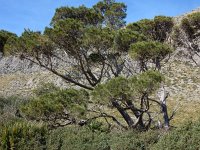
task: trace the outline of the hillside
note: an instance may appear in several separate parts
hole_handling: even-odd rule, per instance
[[[69,86],[60,78],[54,75],[43,68],[30,62],[26,60],[20,60],[19,58],[11,56],[7,57],[0,57],[0,74],[1,78],[0,83],[0,94],[9,96],[14,95],[29,95],[31,91],[42,83],[53,83],[58,86],[63,87]],[[200,88],[199,84],[200,78],[199,74],[200,72],[199,67],[194,64],[185,54],[188,50],[184,47],[178,47],[174,53],[168,63],[164,65],[164,71],[169,78],[170,82],[169,83],[171,98],[172,99],[186,101],[199,101],[200,93],[199,87]],[[175,24],[179,24],[182,19],[187,15],[195,12],[199,12],[200,9],[197,9],[185,14],[174,18]],[[56,62],[61,69],[68,66],[65,63]],[[195,57],[196,61],[200,62],[199,57]]]
[[[177,115],[178,121],[174,122],[183,122],[191,117],[195,119],[197,115],[192,115],[197,113],[200,107],[200,84],[199,86],[200,80],[200,70],[198,66],[193,62],[189,59],[185,53],[187,53],[187,49],[184,47],[177,47],[172,57],[164,66],[162,72],[166,75],[168,80],[167,85],[170,95],[169,100],[169,104],[173,106],[178,104],[179,110]],[[65,88],[70,86],[64,80],[41,67],[30,62],[25,60],[21,60],[16,57],[11,56],[7,57],[0,57],[0,95],[7,96],[17,95],[22,96],[30,96],[33,90],[42,84],[47,83],[52,83],[60,87]],[[184,17],[195,12],[199,12],[200,9],[196,9],[196,10],[180,16],[174,18],[174,23],[179,24]],[[67,67],[66,64],[59,62],[54,62],[59,64],[60,69]],[[200,62],[199,57],[196,57],[196,61]]]
[[[49,26],[42,31],[25,30],[20,36],[9,31],[0,30],[0,149],[4,150],[24,150],[28,149],[49,150],[54,149],[67,150],[150,150],[199,149],[200,107],[200,8],[177,17],[157,16],[151,19],[143,19],[129,24],[125,22],[127,7],[125,3],[115,2],[115,0],[102,0],[90,8],[83,5],[76,7],[69,6],[57,8]]]

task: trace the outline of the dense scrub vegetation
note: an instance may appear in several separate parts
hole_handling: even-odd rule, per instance
[[[83,91],[78,92],[73,89],[61,90],[51,84],[46,84],[33,91],[36,93],[34,99],[21,99],[16,97],[4,98],[1,99],[1,115],[2,121],[0,124],[0,149],[19,149],[23,150],[30,149],[49,149],[78,150],[95,149],[104,150],[117,149],[121,150],[144,149],[198,149],[198,143],[200,142],[199,133],[200,122],[189,122],[176,128],[173,128],[169,131],[162,129],[151,128],[147,131],[141,131],[137,129],[131,130],[127,130],[122,127],[113,124],[109,118],[106,120],[111,124],[107,124],[105,120],[100,118],[91,121],[91,115],[95,117],[91,112],[89,116],[85,115],[85,109],[73,109],[80,106],[75,103],[72,106],[70,101],[74,98],[75,102],[79,102],[79,98],[84,99],[81,95],[89,96],[87,92]],[[130,86],[130,81],[121,77],[119,77],[105,85],[101,85],[94,91],[93,95],[99,94],[95,99],[105,106],[106,101],[110,101],[110,96],[120,96],[117,91],[125,90],[126,86]],[[87,124],[81,126],[78,121],[77,124],[75,122],[80,120],[76,117],[81,117],[81,119],[86,119],[89,117]],[[140,82],[144,82],[147,84],[152,81],[135,79],[130,79],[136,81],[132,84],[140,84]],[[125,93],[129,96],[138,91],[131,91],[127,90]],[[118,80],[122,80],[124,82],[121,88],[117,87],[119,82]],[[104,97],[101,97],[102,90],[105,90]],[[44,93],[41,93],[40,89],[45,89]],[[75,117],[73,122],[71,118],[74,114]],[[117,119],[123,119],[116,114]],[[159,76],[153,80],[160,80]],[[114,82],[114,89],[109,86],[113,86],[112,82]],[[85,108],[86,104],[82,104],[83,108]],[[57,109],[58,104],[61,109]],[[70,105],[65,106],[68,102]],[[68,124],[64,124],[66,120]],[[141,87],[136,90],[141,90]],[[81,116],[76,114],[81,113]],[[55,119],[58,119],[56,124]],[[68,114],[65,113],[67,109]],[[127,81],[128,85],[125,84]],[[64,118],[64,123],[62,122]]]
[[[17,37],[17,35],[8,31],[2,30],[0,30],[0,52],[2,52],[5,56],[7,53],[7,51],[5,51],[5,47],[4,47],[6,43],[7,43],[9,39],[13,37]]]
[[[170,121],[175,117],[176,109],[171,114],[168,112],[167,99],[169,95],[165,88],[165,77],[161,70],[162,66],[170,58],[170,54],[173,53],[174,48],[167,44],[170,37],[174,39],[174,43],[183,44],[184,42],[178,40],[177,36],[184,35],[193,45],[189,44],[191,52],[198,52],[192,37],[197,37],[197,30],[199,23],[199,13],[186,16],[179,25],[179,27],[175,26],[171,17],[161,16],[157,16],[153,19],[144,19],[137,22],[126,25],[125,19],[126,15],[126,5],[112,0],[104,0],[99,2],[91,8],[81,6],[77,8],[71,7],[62,7],[57,9],[53,17],[49,27],[46,27],[44,33],[25,30],[19,38],[15,34],[5,31],[0,31],[0,51],[4,54],[14,55],[45,68],[49,71],[58,76],[75,88],[62,89],[50,83],[37,88],[33,91],[34,95],[25,99],[14,97],[0,99],[0,117],[2,121],[0,123],[0,149],[55,149],[84,150],[93,149],[106,150],[117,149],[121,150],[136,149],[197,149],[200,140],[198,136],[199,122],[195,123],[189,123],[177,128],[171,128]],[[58,60],[63,63],[66,63],[69,67],[60,69],[54,60]],[[126,66],[127,60],[136,63],[137,67],[135,68],[130,64]]]
[[[13,123],[7,124],[1,129],[1,149],[41,149],[45,149],[46,145],[47,128],[41,124],[37,123],[33,123],[25,122],[18,121]]]
[[[57,149],[66,150],[86,150],[90,149],[109,150],[113,149],[120,150],[130,150],[134,149],[139,150],[144,149],[151,149],[155,150],[160,149],[194,149],[198,149],[200,140],[199,135],[199,129],[200,125],[199,121],[194,123],[189,122],[169,132],[154,130],[150,130],[147,132],[140,132],[133,130],[126,131],[120,130],[113,130],[108,132],[108,130],[102,130],[102,126],[97,123],[93,123],[87,126],[82,127],[72,126],[65,127],[59,128],[53,130],[49,130],[45,124],[37,122],[29,122],[20,120],[16,120],[9,123],[5,123],[1,128],[0,133],[1,137],[0,148],[3,149],[15,149],[26,150],[30,149],[47,150],[53,150]]]

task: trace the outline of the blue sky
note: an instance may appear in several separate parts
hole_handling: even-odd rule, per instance
[[[0,0],[0,29],[7,30],[18,34],[19,36],[23,31],[28,28],[35,31],[43,31],[44,27],[49,25],[50,21],[53,16],[55,9],[61,6],[78,6],[83,4],[90,7],[98,2],[98,0]],[[126,22],[133,22],[145,18],[152,18],[157,15],[176,16],[200,7],[200,0],[118,0],[116,1],[124,2],[128,7],[127,13],[127,17]]]

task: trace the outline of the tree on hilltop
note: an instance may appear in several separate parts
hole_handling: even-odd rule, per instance
[[[149,40],[157,41],[162,43],[166,41],[168,39],[174,25],[173,20],[171,17],[163,16],[155,16],[154,19],[143,19],[137,22],[128,24],[127,27],[128,28],[133,29],[131,30],[137,31],[142,34],[148,37]]]
[[[123,66],[124,61],[121,57],[121,53],[123,53],[123,51],[120,52],[114,48],[119,44],[115,40],[118,36],[113,28],[108,25],[103,25],[107,14],[103,16],[96,10],[92,8],[88,8],[81,6],[77,8],[71,7],[62,7],[56,10],[56,12],[52,20],[50,28],[46,28],[44,34],[27,30],[23,33],[21,37],[17,38],[13,38],[8,41],[6,48],[11,51],[20,55],[22,59],[27,59],[43,67],[66,80],[66,81],[74,84],[84,88],[92,90],[98,83],[100,83],[103,77],[106,73],[112,76],[117,76],[121,73]],[[124,9],[124,5],[112,2],[114,6],[108,5],[106,9],[108,9],[108,6],[112,7],[121,7],[120,12],[124,11],[121,15],[116,13],[117,17],[115,19],[116,22],[123,22],[126,9]],[[69,63],[69,57],[73,64],[71,62],[71,67],[66,69],[61,72],[57,69],[57,65],[53,63],[53,60],[58,60],[64,63]],[[130,41],[137,41],[137,36],[131,36],[127,39]],[[113,9],[109,10],[110,13],[116,9],[112,8]],[[112,14],[114,18],[114,12]],[[133,33],[129,32],[132,34],[137,34]],[[15,44],[8,44],[13,43]],[[60,53],[61,55],[57,54]]]
[[[58,8],[51,22],[51,27],[46,28],[44,33],[27,30],[19,37],[13,37],[8,39],[5,45],[5,50],[13,54],[19,55],[22,59],[26,59],[40,66],[45,68],[49,71],[62,78],[67,82],[88,90],[93,94],[91,98],[93,103],[97,103],[98,107],[102,103],[109,106],[109,104],[116,109],[127,124],[128,128],[140,128],[148,130],[151,125],[153,120],[152,115],[152,111],[156,112],[158,110],[151,110],[151,103],[157,103],[162,110],[165,119],[164,124],[168,124],[170,120],[167,112],[165,100],[167,99],[165,95],[161,101],[149,97],[156,93],[163,80],[162,75],[156,70],[160,70],[162,61],[172,52],[171,48],[167,45],[163,43],[171,29],[172,25],[171,18],[167,17],[155,17],[154,20],[144,20],[125,27],[126,7],[124,3],[118,3],[113,0],[106,0],[98,2],[93,8],[88,8],[81,6],[77,8],[71,7],[64,7]],[[37,104],[42,104],[41,108],[45,105],[47,109],[55,110],[55,117],[63,111],[67,104],[59,102],[64,98],[62,96],[59,100],[55,94],[48,95],[51,100],[45,97],[41,96],[32,103],[33,107],[28,105],[24,110],[34,116],[34,109]],[[140,71],[143,72],[130,77],[124,78],[123,70],[125,65],[125,56],[131,56],[132,59],[140,64]],[[85,123],[90,121],[99,117],[110,118],[123,127],[123,123],[120,123],[116,117],[100,111],[100,115],[93,118],[86,119]],[[49,119],[52,112],[45,116],[47,110],[42,110],[41,114],[44,115],[42,119]],[[68,66],[60,69],[58,65],[55,60]],[[43,101],[50,101],[50,105],[59,101],[58,105],[54,107],[49,106],[49,104]],[[78,101],[75,105],[79,105]],[[85,110],[85,105],[82,106]],[[74,105],[70,103],[69,106]]]
[[[200,12],[196,12],[191,14],[190,14],[186,16],[182,19],[180,24],[179,25],[174,27],[173,30],[172,39],[173,37],[173,43],[175,47],[177,47],[181,46],[187,49],[187,51],[186,56],[187,56],[197,65],[199,65],[196,60],[195,57],[196,55],[199,59],[200,55],[199,54],[200,50],[198,42],[198,40],[200,36]]]

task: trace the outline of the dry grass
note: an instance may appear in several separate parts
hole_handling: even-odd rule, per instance
[[[41,72],[43,73],[39,73],[23,74],[24,73],[9,74],[0,76],[0,95],[5,95],[7,96],[25,94],[25,95],[29,95],[32,91],[34,89],[39,85],[42,83],[63,83],[64,86],[65,84],[61,79],[54,75],[48,72]]]
[[[200,102],[196,101],[185,101],[181,100],[177,101],[169,100],[168,103],[169,111],[169,115],[172,112],[174,107],[178,104],[179,109],[178,110],[175,116],[174,115],[174,119],[171,121],[171,125],[175,126],[179,126],[188,121],[195,121],[199,119],[200,118],[199,113],[200,115]]]

